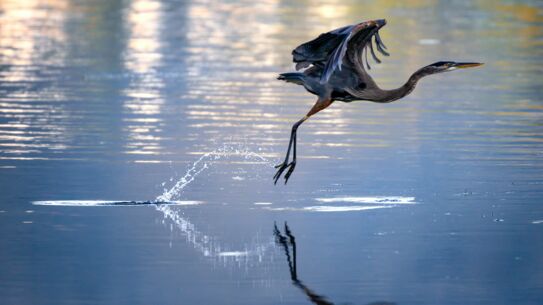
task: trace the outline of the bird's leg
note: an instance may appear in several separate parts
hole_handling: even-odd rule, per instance
[[[276,166],[275,167],[275,168],[279,168],[283,165],[286,165],[288,162],[290,156],[290,152],[292,147],[295,133],[295,129],[293,125],[291,132],[290,138],[289,140],[289,144],[285,158],[285,160],[280,164]],[[275,179],[275,176],[274,177]]]
[[[289,164],[289,168],[287,172],[286,172],[284,176],[285,180],[285,185],[287,182],[294,170],[296,165],[296,154],[297,138],[297,134],[295,131],[293,141],[293,159],[291,163]]]
[[[296,137],[297,129],[306,119],[307,121],[308,116],[306,116],[300,120],[293,125],[291,132],[290,140],[285,159],[280,165],[274,166],[279,169],[274,176],[274,184],[276,184],[281,175],[286,169],[290,167],[289,171],[286,171],[289,177],[295,167],[296,157]],[[288,162],[289,160],[291,148],[293,148],[293,161],[290,163]],[[285,184],[288,180],[287,174],[285,175]]]
[[[319,98],[316,103],[304,117],[293,125],[291,132],[291,135],[287,152],[284,162],[276,166],[278,169],[276,173],[273,178],[274,180],[274,184],[276,184],[282,173],[288,168],[288,170],[284,176],[285,180],[285,185],[296,167],[296,154],[297,134],[297,130],[299,126],[311,116],[324,109],[331,105],[333,101],[329,98],[323,99]],[[292,162],[288,162],[289,160],[291,148],[293,149],[293,158]]]

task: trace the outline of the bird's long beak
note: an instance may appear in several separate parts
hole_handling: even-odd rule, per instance
[[[483,63],[467,62],[465,63],[457,63],[453,66],[456,68],[470,68],[479,66],[483,65]]]

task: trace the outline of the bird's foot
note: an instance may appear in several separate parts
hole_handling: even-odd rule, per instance
[[[274,184],[276,184],[278,180],[281,176],[284,171],[288,169],[284,176],[285,181],[285,185],[287,183],[296,166],[296,161],[293,161],[289,163],[284,162],[274,167],[279,169],[277,171],[273,178],[274,180]]]
[[[277,171],[273,177],[274,181],[274,184],[276,184],[281,175],[286,168],[287,168],[288,164],[286,161],[274,167],[278,169]]]

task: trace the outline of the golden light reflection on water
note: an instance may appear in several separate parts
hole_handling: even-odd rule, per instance
[[[162,19],[162,5],[160,1],[139,0],[131,1],[125,13],[126,25],[128,32],[127,47],[124,62],[127,69],[136,73],[147,73],[153,69],[156,69],[162,55],[159,51],[161,45],[160,34],[160,30]]]
[[[46,59],[49,64],[61,63],[66,54],[55,47],[55,44],[60,43],[66,40],[66,35],[61,26],[67,19],[66,12],[70,9],[69,5],[69,1],[57,0],[47,1],[47,5],[43,5],[43,1],[34,0],[22,1],[13,0],[15,1],[0,1],[0,57],[2,61],[14,65],[21,65],[42,64],[44,60],[43,54],[52,53],[56,55]],[[24,74],[24,70],[20,73],[8,74],[5,79],[8,81],[24,81],[33,75]]]
[[[456,140],[479,140],[490,147],[499,142],[509,151],[514,151],[507,144],[522,141],[536,145],[542,141],[538,133],[518,130],[543,124],[538,112],[542,107],[540,99],[539,62],[542,56],[542,13],[539,5],[482,0],[468,3],[444,3],[433,0],[408,1],[350,2],[326,0],[314,2],[256,1],[191,1],[180,9],[159,1],[137,0],[127,1],[117,7],[122,25],[117,29],[105,24],[108,18],[100,15],[108,9],[88,10],[85,3],[76,5],[69,1],[0,1],[0,134],[0,148],[5,158],[37,156],[47,150],[94,149],[77,142],[90,137],[106,137],[96,131],[103,128],[101,118],[105,114],[120,118],[121,152],[141,162],[161,162],[158,157],[209,150],[229,136],[264,149],[264,153],[274,156],[283,155],[291,125],[308,111],[316,98],[300,87],[276,81],[276,73],[293,70],[290,52],[297,45],[333,28],[368,19],[387,18],[389,23],[381,32],[392,56],[381,65],[372,65],[371,72],[381,87],[390,88],[401,85],[413,71],[434,61],[446,59],[478,59],[489,63],[483,70],[440,76],[423,81],[414,93],[405,100],[389,105],[373,105],[366,103],[336,104],[303,125],[299,139],[301,146],[310,151],[306,156],[323,156],[331,151],[312,148],[339,148],[334,152],[364,151],[389,147],[421,151],[424,142],[443,136],[440,123],[428,123],[447,117],[470,120],[470,126],[460,125],[447,133]],[[92,43],[103,44],[102,48],[112,52],[106,63],[119,62],[122,71],[106,69],[119,92],[106,107],[102,104],[82,110],[73,100],[90,105],[94,103],[78,96],[79,90],[89,85],[87,76],[53,69],[91,60],[77,57],[78,49]],[[91,26],[85,29],[85,37],[78,37],[70,28],[81,18],[92,18]],[[455,144],[452,148],[464,151],[469,147]],[[120,51],[107,45],[119,41]],[[469,92],[485,95],[476,101]],[[81,43],[97,35],[104,39]],[[108,86],[104,83],[93,89],[99,92]],[[169,126],[179,127],[182,131],[167,130]]]
[[[164,139],[158,135],[161,131],[161,119],[160,115],[165,101],[160,94],[164,86],[163,82],[157,72],[163,57],[161,50],[162,43],[160,34],[163,19],[162,12],[162,3],[158,1],[137,0],[131,2],[125,12],[126,26],[128,33],[126,48],[123,61],[125,68],[136,76],[135,80],[122,92],[126,97],[123,107],[129,116],[143,119],[133,121],[125,126],[127,137],[125,147],[125,153],[135,155],[156,155],[163,154],[161,143]]]
[[[0,123],[0,153],[5,154],[2,160],[46,160],[48,157],[31,157],[22,155],[39,155],[46,151],[63,151],[70,147],[67,136],[69,130],[60,122],[65,118],[69,117],[70,113],[59,103],[53,106],[48,103],[65,101],[66,97],[63,93],[45,88],[37,90],[27,90],[35,83],[43,81],[43,77],[51,77],[46,73],[42,73],[39,67],[43,65],[60,65],[67,56],[66,49],[58,47],[65,43],[68,38],[63,26],[68,18],[67,13],[70,8],[69,1],[48,1],[47,6],[41,1],[0,1],[0,68],[0,86]],[[1,90],[10,87],[21,88],[18,90]]]

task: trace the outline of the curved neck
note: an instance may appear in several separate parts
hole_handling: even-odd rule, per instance
[[[417,71],[413,73],[406,83],[402,86],[396,89],[389,90],[377,89],[376,98],[371,101],[382,103],[387,103],[395,101],[402,98],[407,95],[411,93],[415,88],[418,81],[423,77],[432,74],[428,72],[423,68],[422,68]]]

